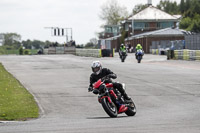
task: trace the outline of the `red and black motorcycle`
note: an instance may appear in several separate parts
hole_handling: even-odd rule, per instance
[[[130,100],[125,100],[119,91],[115,89],[113,89],[113,84],[111,83],[105,83],[106,80],[110,80],[110,78],[106,76],[106,77],[103,78],[98,80],[97,82],[93,84],[93,92],[94,94],[98,94],[98,99],[99,103],[101,103],[103,108],[107,114],[111,117],[117,117],[118,114],[123,113],[124,113],[129,116],[134,116],[136,113],[136,107],[132,99]]]

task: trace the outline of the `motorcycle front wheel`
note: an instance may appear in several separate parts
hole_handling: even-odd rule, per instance
[[[134,103],[135,102],[130,103],[133,105],[130,107],[128,107],[128,110],[124,113],[128,116],[134,116],[136,113],[136,107]]]
[[[141,62],[142,57],[139,55],[137,61],[138,59],[138,63],[142,63]]]
[[[107,98],[103,98],[101,102],[102,104],[102,106],[106,113],[111,117],[117,117],[118,111],[116,106],[113,102],[111,103],[109,102]]]

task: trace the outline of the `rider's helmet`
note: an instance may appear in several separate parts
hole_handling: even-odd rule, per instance
[[[122,43],[121,46],[122,47],[125,45]]]
[[[141,44],[137,44],[137,46],[141,46]]]
[[[102,66],[100,62],[101,61],[93,61],[91,66],[92,70],[95,75],[99,75],[100,74],[102,70]]]

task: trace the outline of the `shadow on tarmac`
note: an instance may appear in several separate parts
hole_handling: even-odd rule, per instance
[[[109,117],[87,117],[87,119],[112,119],[114,118],[107,116]],[[116,118],[126,118],[131,116],[116,116],[118,117],[113,117]]]

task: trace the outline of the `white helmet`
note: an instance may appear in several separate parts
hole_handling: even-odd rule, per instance
[[[100,74],[101,70],[102,70],[102,66],[100,62],[101,61],[93,61],[91,66],[93,73],[97,75]]]

